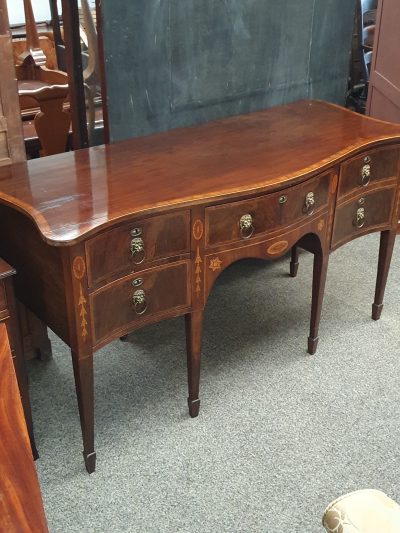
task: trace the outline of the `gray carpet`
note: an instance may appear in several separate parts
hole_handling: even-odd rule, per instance
[[[371,487],[381,489],[400,502],[400,337],[399,333],[400,251],[397,245],[388,284],[384,310],[380,322],[370,320],[378,249],[378,234],[352,243],[331,255],[317,356],[306,355],[311,285],[312,255],[301,253],[299,276],[294,280],[288,277],[288,258],[272,263],[248,261],[235,264],[221,275],[207,305],[204,335],[200,417],[191,420],[186,409],[186,371],[183,318],[166,321],[130,335],[128,343],[117,341],[95,354],[97,472],[90,476],[85,473],[81,452],[80,431],[69,350],[53,336],[54,359],[47,363],[33,362],[29,368],[36,435],[40,458],[37,463],[50,532],[151,532],[220,533],[224,532],[321,533],[321,517],[325,506],[338,495],[358,488]]]

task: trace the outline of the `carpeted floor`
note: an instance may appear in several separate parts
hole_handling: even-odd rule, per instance
[[[298,279],[288,278],[288,258],[272,263],[246,261],[235,264],[221,275],[207,304],[204,334],[200,416],[190,420],[186,406],[186,368],[183,318],[166,321],[130,335],[128,343],[117,341],[96,353],[95,366],[97,471],[90,477],[84,469],[71,361],[67,347],[53,336],[54,359],[47,363],[33,362],[30,366],[31,390],[36,437],[40,455],[37,465],[51,533],[83,532],[216,533],[230,532],[303,533],[322,532],[321,519],[325,506],[338,495],[359,488],[371,487],[381,489],[400,502],[400,250],[396,246],[382,317],[378,323],[370,319],[375,279],[379,235],[372,235],[352,243],[331,255],[317,356],[306,355],[311,288],[312,255],[302,253]]]

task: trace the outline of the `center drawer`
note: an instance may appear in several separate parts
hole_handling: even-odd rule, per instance
[[[327,173],[307,181],[301,184],[282,191],[248,200],[226,204],[219,206],[206,208],[206,226],[207,246],[217,246],[223,244],[250,239],[281,228],[302,219],[306,219],[327,206],[328,202],[330,180],[331,174]]]
[[[170,316],[174,316],[174,311],[190,306],[189,277],[188,273],[189,261],[181,261],[170,265],[164,265],[125,277],[109,284],[103,288],[99,289],[90,295],[90,304],[92,315],[92,323],[94,344],[98,344],[116,335],[120,335],[134,329],[137,325]]]
[[[182,255],[190,251],[190,210],[174,213],[151,217],[126,223],[116,228],[111,229],[89,240],[86,244],[86,254],[88,269],[88,278],[89,286],[97,285],[105,281],[110,281],[116,277],[146,268],[151,262],[171,257]]]

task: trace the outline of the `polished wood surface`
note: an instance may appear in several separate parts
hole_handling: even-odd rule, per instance
[[[189,128],[37,160],[0,170],[0,234],[4,257],[17,268],[16,289],[18,298],[71,347],[84,449],[83,453],[88,473],[95,470],[93,353],[106,343],[150,323],[179,315],[186,317],[189,402],[190,416],[198,415],[202,323],[208,296],[220,273],[233,262],[250,256],[273,261],[293,249],[290,272],[297,275],[299,246],[314,254],[312,297],[308,350],[311,355],[317,350],[319,325],[330,253],[340,245],[375,230],[382,233],[373,317],[380,315],[397,222],[400,170],[400,127],[373,120],[323,102],[303,101],[292,104]]]
[[[7,331],[5,324],[0,324],[0,473],[0,531],[6,533],[43,533],[48,531],[37,476],[33,462],[20,399],[9,346]]]
[[[237,198],[239,194],[248,195],[269,192],[297,183],[318,172],[369,146],[400,140],[400,126],[381,123],[324,102],[303,101],[242,116],[234,117],[206,124],[104,146],[62,154],[0,170],[0,199],[27,214],[34,220],[44,238],[52,245],[71,244],[103,227],[107,227],[135,214],[148,214],[209,201],[214,202]]]

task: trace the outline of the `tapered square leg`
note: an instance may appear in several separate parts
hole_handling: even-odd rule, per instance
[[[308,340],[308,353],[312,355],[316,353],[319,338],[318,333],[325,287],[329,257],[329,253],[326,253],[319,251],[314,254],[313,275],[312,298],[312,303],[310,325],[310,334]]]
[[[95,472],[96,456],[94,448],[94,393],[93,370],[93,354],[88,354],[78,357],[78,354],[72,352],[72,356],[74,372],[76,392],[77,396],[83,443],[83,453],[86,469],[90,473]]]
[[[299,264],[299,248],[297,244],[292,247],[291,252],[290,272],[290,276],[294,278],[295,277],[297,276]]]
[[[189,314],[185,315],[187,354],[188,384],[188,399],[189,413],[191,417],[197,417],[199,412],[200,403],[199,394],[200,370],[201,358],[201,341],[203,317],[203,310],[199,311],[195,311]]]
[[[396,235],[396,231],[390,230],[392,231],[385,231],[381,232],[379,255],[377,276],[374,302],[372,305],[372,317],[375,321],[380,319],[383,307],[383,301],[387,280],[391,262]]]

